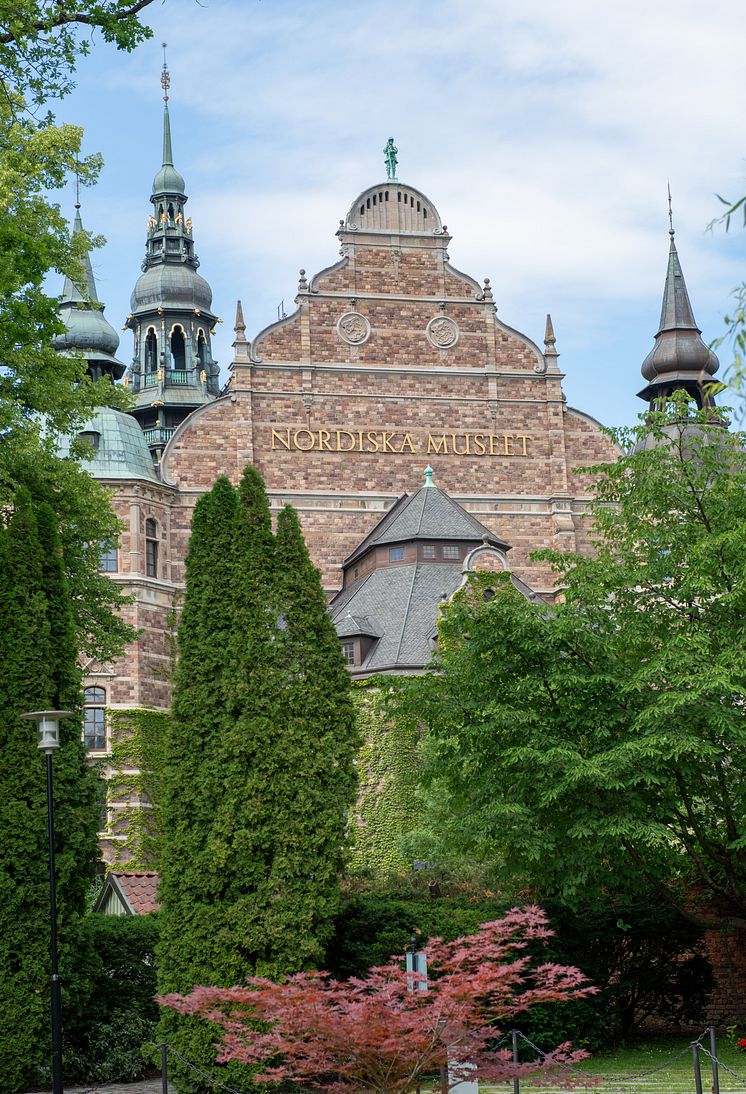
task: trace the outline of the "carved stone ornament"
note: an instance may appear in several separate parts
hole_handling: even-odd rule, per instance
[[[438,316],[429,321],[426,331],[428,339],[433,346],[439,349],[449,349],[457,344],[459,337],[459,329],[455,321],[448,317],[442,316]]]
[[[366,342],[370,336],[371,331],[370,324],[366,317],[357,312],[351,311],[342,315],[337,322],[337,331],[340,338],[348,344],[353,346],[360,345]]]

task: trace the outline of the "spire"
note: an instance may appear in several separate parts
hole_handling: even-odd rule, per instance
[[[434,487],[433,476],[434,472],[431,466],[428,465],[426,468],[424,473],[425,477],[424,487]]]
[[[119,336],[103,315],[103,306],[99,301],[88,248],[86,247],[81,259],[83,278],[82,285],[76,284],[68,274],[65,279],[58,307],[66,331],[53,339],[53,346],[60,352],[68,351],[80,354],[88,360],[88,372],[95,380],[106,374],[117,380],[124,374],[125,366],[115,358],[119,343]],[[72,237],[85,235],[80,212],[79,179],[76,175],[76,198]]]
[[[241,300],[239,299],[236,306],[236,315],[234,327],[234,330],[237,336],[237,340],[239,340],[239,336],[245,336],[245,332],[246,328],[242,308]]]
[[[83,283],[81,287],[74,283],[68,274],[65,278],[62,294],[60,298],[60,304],[86,304],[90,301],[97,305],[99,301],[88,248],[87,246],[81,259],[83,271]],[[79,188],[79,180],[76,175],[76,196],[75,213],[72,232],[73,237],[84,234],[84,230],[80,213]]]
[[[167,45],[164,41],[162,45],[164,56],[160,80],[163,91],[164,111],[163,120],[163,158],[161,170],[156,175],[153,184],[153,195],[170,194],[184,195],[185,185],[183,177],[174,167],[172,145],[169,110],[168,111],[169,91],[171,81],[166,59],[166,51]]]
[[[664,398],[677,390],[688,391],[700,407],[711,400],[702,386],[707,383],[719,367],[718,357],[705,345],[695,321],[675,242],[669,187],[669,253],[659,327],[653,348],[644,361],[641,371],[648,384],[639,394],[640,398],[652,402],[657,398]]]

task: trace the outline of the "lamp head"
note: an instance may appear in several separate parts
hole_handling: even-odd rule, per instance
[[[19,716],[23,719],[37,722],[38,739],[37,744],[38,748],[49,755],[60,746],[59,729],[59,720],[73,716],[71,711],[49,710],[47,711],[37,711],[25,713]]]

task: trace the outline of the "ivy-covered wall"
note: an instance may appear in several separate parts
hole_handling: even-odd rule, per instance
[[[419,727],[415,720],[391,722],[386,716],[384,706],[386,678],[380,678],[359,683],[353,691],[363,743],[358,759],[359,793],[350,828],[350,865],[353,870],[387,874],[412,867],[401,848],[401,838],[416,828],[419,808],[417,796]]]
[[[160,789],[162,770],[162,749],[165,729],[169,716],[166,712],[141,709],[109,711],[112,746],[111,753],[101,765],[101,775],[107,779],[108,817],[106,832],[109,855],[108,869],[147,870],[157,869],[160,851]]]

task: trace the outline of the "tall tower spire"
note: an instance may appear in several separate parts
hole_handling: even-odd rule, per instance
[[[75,353],[84,357],[87,361],[89,375],[96,380],[108,375],[112,380],[121,379],[126,367],[115,357],[119,344],[119,335],[103,315],[104,305],[99,301],[89,253],[86,247],[82,260],[83,276],[81,284],[74,282],[70,276],[66,276],[58,308],[66,328],[65,332],[55,337],[52,344],[58,351]],[[80,213],[79,178],[76,174],[76,197],[73,236],[85,234]]]
[[[670,191],[669,187],[669,252],[659,328],[655,338],[655,345],[643,362],[641,372],[648,384],[639,394],[640,398],[654,405],[678,390],[686,391],[700,408],[713,402],[706,386],[719,367],[718,357],[705,345],[695,321],[675,242]]]
[[[193,410],[215,398],[219,392],[217,363],[212,356],[211,337],[218,319],[212,311],[212,292],[209,285],[197,272],[199,261],[195,252],[191,218],[184,215],[187,200],[184,177],[174,167],[170,118],[168,106],[171,81],[163,42],[164,55],[161,77],[164,104],[163,125],[163,162],[153,181],[151,197],[153,211],[147,221],[146,251],[141,274],[131,295],[131,312],[125,324],[134,332],[135,350],[128,377],[135,394],[135,405],[132,412],[141,424],[156,462],[174,430]]]

